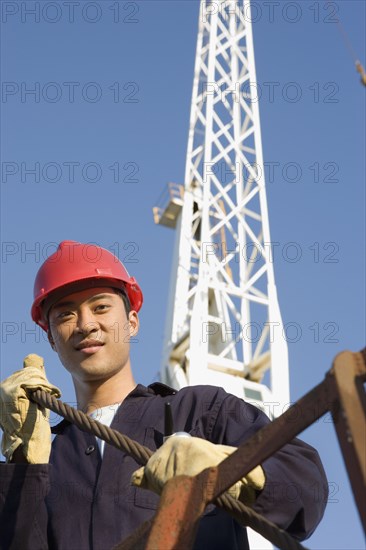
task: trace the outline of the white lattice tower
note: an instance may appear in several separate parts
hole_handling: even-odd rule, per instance
[[[206,383],[222,386],[230,392],[259,404],[274,403],[274,413],[282,413],[282,407],[289,402],[288,356],[275,285],[266,196],[255,66],[249,0],[212,2],[201,0],[199,26],[189,132],[184,191],[180,213],[176,208],[172,217],[177,230],[163,355],[162,380],[176,387]],[[170,206],[180,203],[171,199]]]

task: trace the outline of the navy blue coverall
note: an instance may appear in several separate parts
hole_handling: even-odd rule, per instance
[[[102,460],[94,436],[86,434],[64,420],[52,430],[58,433],[53,442],[50,463],[38,465],[2,464],[0,468],[0,515],[1,523],[0,550],[109,550],[155,513],[159,497],[152,492],[131,486],[131,475],[140,465],[124,453],[106,444]],[[129,394],[118,409],[111,426],[153,450],[162,444],[164,425],[164,404],[169,401],[172,406],[175,430],[185,431],[215,443],[237,446],[250,437],[269,421],[265,414],[255,407],[227,393],[223,389],[209,386],[188,387],[177,392],[161,384],[154,384],[146,388],[140,384]],[[317,452],[310,446],[296,439],[262,464],[266,477],[265,487],[254,504],[254,509],[300,540],[310,536],[322,517],[327,499],[327,481]],[[195,544],[196,549],[224,550],[248,549],[246,530],[225,512],[211,506],[201,520]]]

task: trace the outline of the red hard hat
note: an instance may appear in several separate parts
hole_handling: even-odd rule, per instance
[[[110,251],[93,244],[84,244],[73,241],[62,241],[55,253],[48,257],[39,270],[36,277],[34,287],[34,300],[31,311],[32,319],[44,329],[48,330],[48,322],[42,310],[42,306],[45,300],[55,293],[55,298],[59,296],[61,289],[65,288],[66,293],[69,287],[70,293],[77,282],[85,281],[85,287],[106,286],[126,290],[132,309],[138,312],[144,299],[141,290],[134,277],[130,277],[122,263]]]

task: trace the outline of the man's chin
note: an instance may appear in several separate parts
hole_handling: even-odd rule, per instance
[[[92,355],[79,363],[78,373],[77,377],[84,382],[101,381],[106,380],[117,374],[121,369],[110,366],[105,364],[98,361]]]

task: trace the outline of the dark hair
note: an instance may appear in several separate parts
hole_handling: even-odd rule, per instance
[[[130,301],[127,294],[125,290],[121,289],[114,288],[115,292],[119,295],[120,295],[124,304],[125,308],[126,315],[128,318],[129,313],[131,310],[131,306]]]

